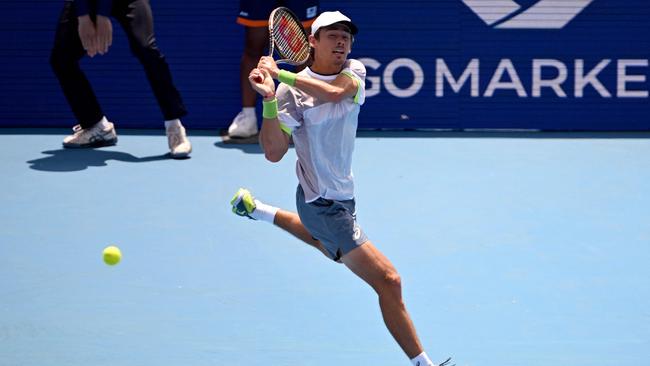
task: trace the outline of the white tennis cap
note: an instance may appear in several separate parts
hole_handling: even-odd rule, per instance
[[[350,21],[352,20],[338,11],[331,11],[329,12],[324,12],[319,15],[311,25],[311,34],[315,35],[318,30],[323,27],[327,27],[336,23],[342,23],[348,27],[354,36],[358,31],[357,27]]]

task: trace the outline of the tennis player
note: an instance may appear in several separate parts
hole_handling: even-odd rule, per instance
[[[233,212],[239,215],[272,223],[318,249],[334,261],[342,262],[376,291],[385,324],[401,348],[416,366],[434,365],[424,351],[403,301],[400,276],[393,265],[370,241],[357,223],[351,162],[360,108],[365,98],[365,66],[359,61],[348,58],[357,28],[348,17],[336,11],[322,13],[313,23],[309,41],[313,51],[313,64],[297,74],[279,69],[271,57],[263,56],[248,77],[253,88],[264,97],[260,143],[267,159],[272,162],[278,162],[286,155],[292,137],[297,155],[297,174],[299,182],[296,194],[297,214],[265,204],[255,199],[248,190],[241,188],[232,199]],[[277,92],[273,78],[280,81]],[[264,81],[256,82],[261,75]]]

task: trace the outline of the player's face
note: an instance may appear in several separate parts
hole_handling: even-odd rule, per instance
[[[341,29],[325,29],[320,32],[319,38],[316,42],[316,51],[315,53],[316,57],[321,59],[319,61],[336,65],[343,65],[347,59],[347,56],[351,50],[352,38],[349,32]]]

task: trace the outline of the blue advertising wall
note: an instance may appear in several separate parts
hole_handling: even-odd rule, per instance
[[[650,130],[650,66],[650,2],[643,0],[439,0],[402,2],[378,0],[374,1],[321,1],[321,10],[342,10],[361,28],[350,56],[362,60],[367,68],[367,101],[360,115],[360,128],[525,129],[560,130]],[[165,54],[190,113],[183,122],[190,127],[214,129],[226,127],[240,108],[239,83],[239,61],[243,46],[243,28],[235,23],[238,1],[191,1],[151,0],[158,43]],[[56,22],[64,0],[0,0],[3,16],[0,33],[0,126],[71,127],[75,122],[48,64]],[[124,34],[114,21],[114,43],[108,55],[81,61],[106,113],[120,127],[161,127],[162,118],[140,66],[130,54]]]

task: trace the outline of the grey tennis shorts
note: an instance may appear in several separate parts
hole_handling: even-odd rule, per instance
[[[368,238],[357,223],[356,218],[355,203],[354,199],[342,201],[331,200],[320,198],[309,203],[305,202],[304,192],[301,186],[298,185],[296,196],[296,203],[297,209],[300,219],[314,239],[319,240],[326,249],[330,256],[334,261],[338,261],[342,256],[366,242]]]

